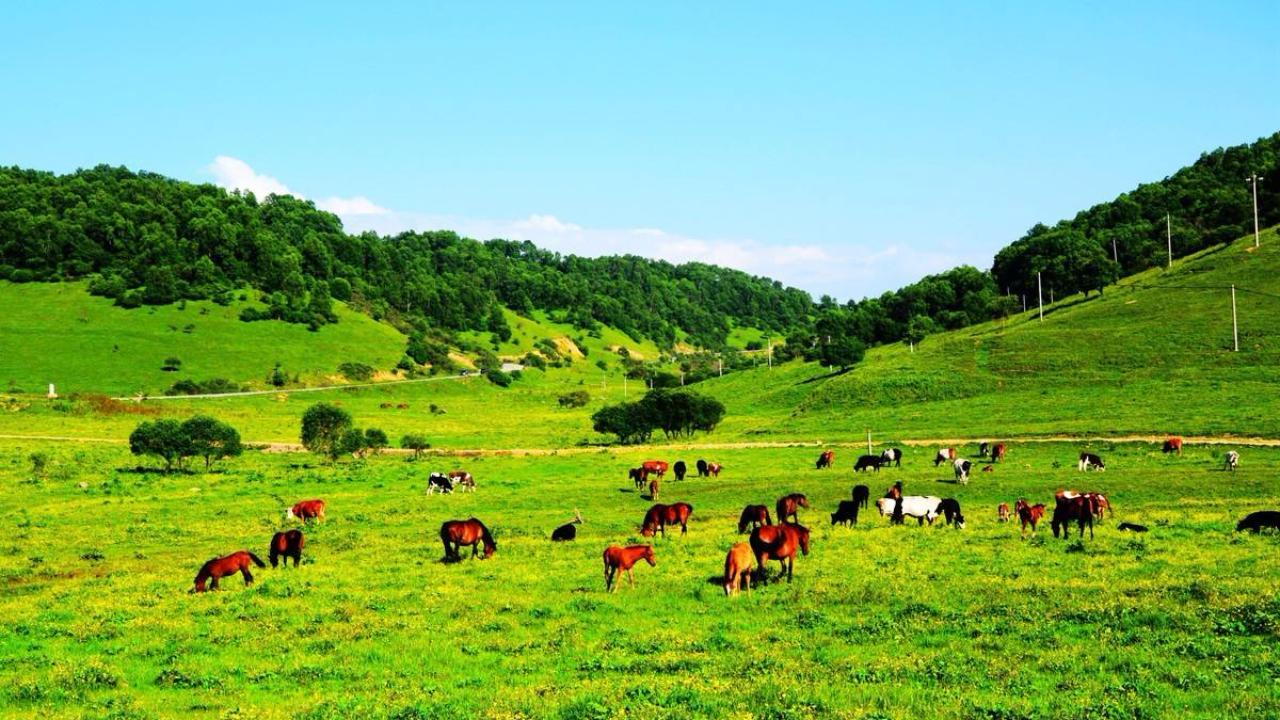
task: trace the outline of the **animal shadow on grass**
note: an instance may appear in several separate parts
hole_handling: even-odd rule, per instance
[[[182,469],[174,468],[169,470],[159,467],[134,466],[132,467],[116,468],[115,472],[123,474],[140,474],[144,475],[149,474],[182,475],[194,475],[198,473],[191,469]]]
[[[848,367],[830,372],[825,374],[819,375],[797,382],[796,385],[801,385],[808,384],[822,380],[834,378],[852,371],[853,367]]]
[[[723,588],[725,583],[724,574],[717,574],[707,578],[707,584],[715,586],[719,588]],[[757,571],[753,570],[748,574],[748,586],[751,588],[759,587]]]

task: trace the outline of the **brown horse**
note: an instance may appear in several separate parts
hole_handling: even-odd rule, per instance
[[[741,514],[738,524],[738,532],[741,534],[746,532],[749,525],[753,529],[762,525],[769,525],[773,523],[766,505],[749,505],[744,508]]]
[[[633,545],[628,547],[610,546],[603,552],[604,573],[606,581],[606,591],[612,591],[616,590],[615,582],[618,571],[625,571],[632,587],[634,587],[634,579],[632,573],[632,567],[641,560],[645,560],[652,566],[656,566],[656,561],[652,545]]]
[[[298,502],[289,509],[286,515],[287,518],[302,519],[305,523],[314,520],[323,521],[325,517],[325,501],[321,499],[312,499]]]
[[[998,522],[1008,522],[1011,518],[1011,511],[1008,503],[1000,503],[997,508]]]
[[[651,500],[656,500],[659,498],[660,486],[660,481],[656,478],[649,481],[649,492]]]
[[[457,562],[461,560],[460,550],[462,546],[471,546],[473,559],[478,553],[478,547],[482,542],[484,547],[483,558],[490,558],[496,551],[497,545],[488,528],[477,518],[473,517],[466,520],[453,520],[444,522],[440,529],[439,535],[444,546],[445,556],[443,560],[447,562]]]
[[[708,464],[708,472],[711,477],[717,477],[723,469],[723,465],[719,463],[713,462]]]
[[[753,555],[750,543],[741,542],[733,544],[726,557],[724,573],[724,587],[725,593],[728,597],[737,592],[743,587],[750,588]]]
[[[299,564],[303,547],[305,542],[303,534],[298,528],[282,532],[278,532],[273,535],[269,548],[269,559],[272,567],[275,568],[280,558],[284,558],[286,568],[289,558],[293,559],[295,568]]]
[[[1097,513],[1097,499],[1089,495],[1067,496],[1060,492],[1056,497],[1056,506],[1052,517],[1051,524],[1055,538],[1059,536],[1059,528],[1061,528],[1063,540],[1069,536],[1069,523],[1073,521],[1077,523],[1079,531],[1079,537],[1083,539],[1084,527],[1088,525],[1091,539],[1094,539],[1094,519]]]
[[[650,474],[654,474],[661,478],[663,477],[669,468],[668,462],[660,460],[648,460],[643,462],[641,467]]]
[[[992,463],[999,462],[1005,458],[1007,454],[1007,445],[1004,443],[996,443],[991,450],[991,459]]]
[[[833,467],[835,454],[834,451],[827,450],[821,453],[816,463],[816,469],[825,469]]]
[[[682,536],[687,533],[687,524],[693,510],[691,504],[680,502],[671,505],[657,504],[653,505],[646,514],[641,529],[641,534],[646,537],[651,537],[660,532],[665,537],[665,526],[679,524]]]
[[[243,549],[223,557],[218,557],[210,560],[203,565],[195,578],[193,592],[199,593],[206,591],[206,582],[211,581],[211,589],[218,590],[220,578],[239,572],[243,575],[245,586],[253,584],[253,577],[249,569],[251,563],[256,565],[260,568],[266,568],[265,562],[252,553]]]
[[[1183,439],[1180,437],[1169,437],[1164,443],[1162,447],[1162,452],[1167,454],[1170,453],[1175,453],[1180,456],[1183,448]]]
[[[787,577],[788,582],[791,582],[794,559],[798,548],[807,556],[809,551],[809,530],[801,525],[784,523],[780,525],[768,525],[755,529],[750,538],[750,545],[755,555],[759,571],[759,580],[767,585],[767,572],[765,562],[771,559],[779,561]]]
[[[1015,511],[1021,523],[1021,532],[1024,537],[1029,526],[1034,536],[1038,523],[1043,518],[1046,508],[1044,504],[1029,505],[1025,499],[1019,499],[1015,505]]]
[[[643,468],[632,468],[628,470],[628,476],[634,483],[637,490],[642,490],[644,487],[647,480],[648,472]]]
[[[775,507],[777,517],[780,523],[787,523],[789,517],[793,521],[798,523],[798,508],[809,508],[809,503],[805,494],[793,493],[782,497],[777,500]]]

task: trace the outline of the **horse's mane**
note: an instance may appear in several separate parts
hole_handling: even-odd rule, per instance
[[[487,544],[491,545],[495,544],[492,536],[489,530],[485,524],[475,517],[471,517],[469,522],[474,522],[480,527],[482,535],[482,540]]]

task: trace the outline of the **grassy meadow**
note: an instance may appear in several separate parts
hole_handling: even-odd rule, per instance
[[[636,566],[636,588],[605,594],[600,555],[606,544],[639,542],[638,524],[650,503],[631,489],[624,470],[645,457],[632,450],[572,450],[539,457],[381,457],[329,467],[300,454],[249,453],[208,475],[143,472],[123,448],[105,445],[0,441],[0,523],[6,528],[0,573],[0,714],[8,717],[411,718],[468,717],[515,718],[1038,718],[1275,717],[1280,714],[1280,603],[1275,562],[1280,536],[1234,534],[1234,523],[1249,510],[1280,507],[1280,450],[1244,448],[1238,473],[1220,470],[1222,448],[1189,447],[1181,458],[1161,455],[1154,444],[1090,445],[1109,461],[1106,473],[1078,474],[1073,460],[1084,444],[1012,444],[1008,461],[961,488],[927,462],[931,448],[908,447],[903,468],[853,476],[853,450],[839,450],[835,471],[813,471],[814,448],[755,449],[662,455],[724,462],[721,478],[664,482],[661,500],[693,503],[689,535],[655,539],[658,567]],[[798,560],[793,584],[771,584],[727,600],[717,582],[741,506],[806,492],[814,505],[800,519],[813,530],[812,553]],[[246,547],[262,556],[287,504],[313,496],[329,501],[328,522],[309,528],[302,567],[258,570],[253,588],[229,577],[220,593],[188,595],[195,572],[206,559]],[[1022,496],[1045,502],[1062,487],[1106,491],[1117,513],[1082,542],[1055,540],[1046,526],[1031,540],[995,518],[995,504]],[[908,493],[958,497],[968,518],[968,528],[892,526],[869,509],[853,529],[829,526],[828,514],[856,481],[870,484],[873,497],[901,478]],[[441,564],[440,522],[475,515],[491,526],[500,548],[493,559]],[[423,495],[427,472],[459,465],[473,471],[480,487],[475,494]],[[547,536],[578,509],[585,519],[575,543],[552,545]],[[1146,536],[1116,532],[1119,519],[1149,524]],[[49,458],[42,475],[32,471],[34,451]]]

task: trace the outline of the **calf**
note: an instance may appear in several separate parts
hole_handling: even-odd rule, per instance
[[[710,476],[719,478],[718,477],[723,468],[722,464],[713,462],[707,465],[707,471]]]
[[[1011,510],[1008,503],[1000,503],[997,508],[998,522],[1008,522],[1011,517]]]
[[[882,456],[872,455],[862,455],[856,462],[854,472],[864,471],[868,468],[872,468],[878,472],[882,464],[884,464],[884,460]]]
[[[839,524],[857,525],[859,506],[855,501],[845,501],[840,501],[836,512],[831,514],[831,525]]]
[[[755,558],[749,543],[740,542],[733,545],[726,556],[724,576],[723,580],[725,595],[729,596],[739,591],[742,586],[750,590],[751,573]]]
[[[1024,499],[1019,499],[1015,506],[1015,511],[1019,518],[1021,523],[1021,533],[1025,537],[1027,528],[1030,527],[1033,535],[1035,534],[1038,523],[1044,516],[1046,509],[1044,504],[1029,505]]]
[[[1095,454],[1086,452],[1082,452],[1079,456],[1078,467],[1078,471],[1084,471],[1092,469],[1096,469],[1100,471],[1105,470],[1105,465],[1101,457]]]
[[[1171,453],[1181,454],[1183,443],[1183,439],[1180,437],[1171,437],[1165,441],[1162,447],[1162,452],[1166,454]]]

